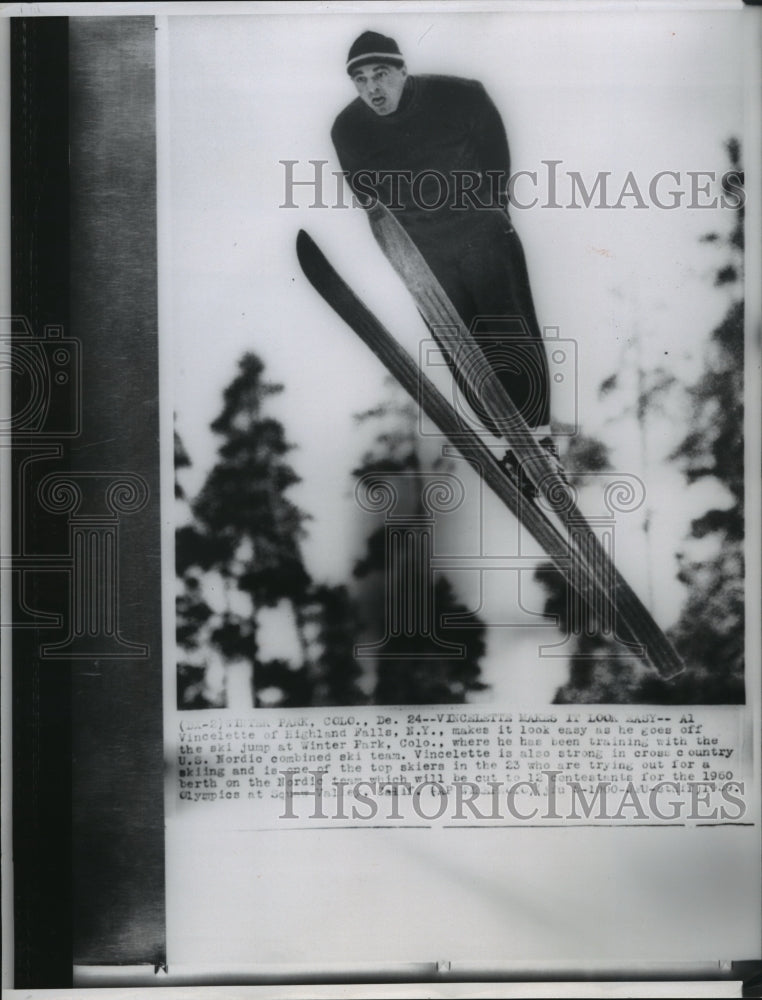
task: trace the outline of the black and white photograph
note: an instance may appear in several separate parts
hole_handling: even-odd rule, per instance
[[[462,12],[433,17],[395,13],[323,17],[301,41],[302,22],[276,17],[229,19],[172,20],[169,31],[169,289],[176,399],[178,638],[178,708],[499,702],[723,704],[744,703],[744,122],[741,22],[720,18],[707,47],[708,14],[673,30],[674,15],[552,16]],[[324,257],[336,268],[335,288],[347,284],[412,361],[405,390],[377,332],[356,336],[360,305],[337,317]],[[444,398],[453,426],[438,426],[429,381]],[[443,297],[428,310],[422,301],[427,280]]]
[[[180,987],[201,998],[272,996],[756,996],[762,972],[762,878],[760,872],[760,435],[762,16],[740,0],[423,2],[9,5],[1,18],[7,243],[0,320],[2,535],[3,996],[139,996]]]

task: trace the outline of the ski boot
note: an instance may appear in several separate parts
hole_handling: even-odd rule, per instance
[[[527,476],[521,466],[520,462],[512,450],[508,449],[499,462],[501,467],[517,484],[523,496],[531,502],[536,501],[540,492]],[[545,436],[537,442],[546,452],[556,473],[566,486],[570,485],[563,467],[560,461],[558,447],[550,436]]]
[[[526,475],[522,467],[520,462],[512,450],[508,449],[499,461],[499,465],[509,478],[513,480],[523,497],[530,502],[535,502],[539,496],[539,492]]]
[[[570,485],[565,471],[560,460],[559,450],[553,439],[549,436],[545,436],[537,442],[546,452],[550,458],[555,472],[567,487]]]

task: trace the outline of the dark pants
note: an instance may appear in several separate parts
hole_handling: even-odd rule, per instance
[[[473,359],[460,350],[460,363],[468,365],[476,381],[497,377],[530,428],[550,423],[550,385],[547,358],[535,311],[523,249],[520,240],[507,216],[499,212],[483,211],[450,222],[438,232],[410,233],[466,326],[472,332],[484,357]],[[490,430],[501,435],[510,430],[510,422],[495,426],[479,401],[466,386],[462,375],[448,357],[458,385],[479,417]]]

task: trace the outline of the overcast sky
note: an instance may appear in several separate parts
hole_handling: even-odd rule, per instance
[[[296,232],[304,227],[371,307],[415,355],[425,332],[414,306],[374,243],[361,209],[310,209],[309,190],[296,189],[297,208],[285,208],[284,160],[298,160],[297,176],[310,176],[310,160],[326,160],[326,201],[333,200],[331,171],[339,169],[328,133],[334,117],[355,94],[343,68],[349,45],[362,30],[373,29],[396,37],[412,73],[443,73],[481,79],[505,119],[514,170],[537,171],[537,185],[525,177],[517,191],[525,202],[538,195],[537,206],[512,213],[525,247],[540,321],[574,342],[578,359],[577,414],[584,432],[601,436],[612,448],[617,469],[640,476],[648,486],[647,506],[656,513],[647,559],[639,514],[622,521],[617,533],[618,562],[666,627],[675,621],[684,595],[675,577],[674,553],[710,496],[706,485],[690,489],[662,460],[688,429],[679,410],[650,426],[645,448],[631,420],[610,418],[633,402],[635,357],[646,367],[662,364],[683,383],[695,377],[707,336],[728,306],[726,294],[711,287],[713,270],[725,259],[717,249],[698,242],[703,233],[732,227],[731,211],[691,207],[691,170],[722,174],[728,166],[722,143],[743,133],[743,12],[672,12],[627,13],[302,14],[169,18],[166,62],[158,70],[168,89],[168,127],[161,132],[160,161],[170,182],[161,188],[165,336],[171,336],[177,425],[194,465],[184,480],[192,494],[214,459],[215,440],[208,428],[243,351],[255,351],[266,363],[268,377],[287,386],[272,408],[297,446],[291,461],[304,481],[292,495],[314,517],[304,555],[316,579],[347,580],[364,527],[351,496],[351,471],[364,451],[368,431],[358,433],[351,416],[383,398],[383,368],[325,304],[302,276],[294,251]],[[557,202],[570,204],[569,172],[579,172],[589,188],[600,171],[609,171],[609,202],[616,201],[630,171],[648,206],[636,209],[636,197],[624,197],[621,209],[547,207],[550,160],[558,161]],[[503,575],[482,587],[487,618],[496,625],[510,622],[516,583]],[[509,553],[516,532],[493,504],[479,515],[490,554]],[[680,178],[662,178],[657,194],[669,205],[671,190],[683,191],[681,206],[671,211],[654,205],[648,184],[659,171],[676,171]],[[530,656],[505,690],[537,690],[537,659]],[[606,405],[597,396],[599,383],[618,370],[626,392]],[[495,677],[503,675],[506,630],[496,630],[488,659]],[[564,392],[554,400],[555,420],[572,420],[575,394]],[[457,582],[464,600],[479,598],[478,573]],[[559,664],[543,667],[544,687],[551,693],[562,674]],[[702,179],[697,200],[705,205],[718,194],[718,185]],[[474,540],[473,508],[460,535],[465,547]],[[598,514],[601,499],[592,494],[585,509]],[[540,598],[523,594],[530,611],[542,607]]]

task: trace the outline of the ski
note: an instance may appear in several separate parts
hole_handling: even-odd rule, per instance
[[[631,636],[644,645],[648,659],[665,678],[684,670],[681,658],[638,597],[618,571],[577,505],[574,494],[548,454],[540,445],[498,379],[485,379],[477,385],[470,381],[470,388],[498,427],[507,427],[504,436],[520,467],[564,524],[575,546],[592,565],[595,575],[610,580],[609,601],[618,621],[623,622]],[[372,230],[378,243],[414,298],[423,317],[437,339],[451,354],[457,366],[458,353],[465,351],[469,357],[480,356],[480,349],[416,246],[392,213],[379,201],[367,210]],[[458,369],[466,383],[475,369],[474,365],[465,365]]]
[[[600,561],[591,561],[589,538],[584,545],[571,544],[568,535],[538,506],[526,499],[517,479],[507,471],[479,434],[463,420],[452,405],[420,369],[418,365],[337,273],[308,234],[300,229],[296,245],[299,262],[308,280],[332,308],[365,343],[498,497],[536,540],[576,593],[591,607],[610,607],[627,635],[621,641],[633,644],[632,655],[646,659],[666,677],[682,670],[682,665],[666,639],[626,583],[623,604],[612,600],[611,575],[601,571]],[[542,483],[543,495],[551,498],[551,506],[556,506],[558,482],[545,483],[551,462],[534,454],[538,449],[530,430],[525,430],[531,441],[523,440],[521,461],[532,462],[533,480]],[[623,581],[617,580],[617,596],[621,598]],[[662,646],[655,639],[656,633],[661,636]],[[664,656],[663,645],[671,655]]]

